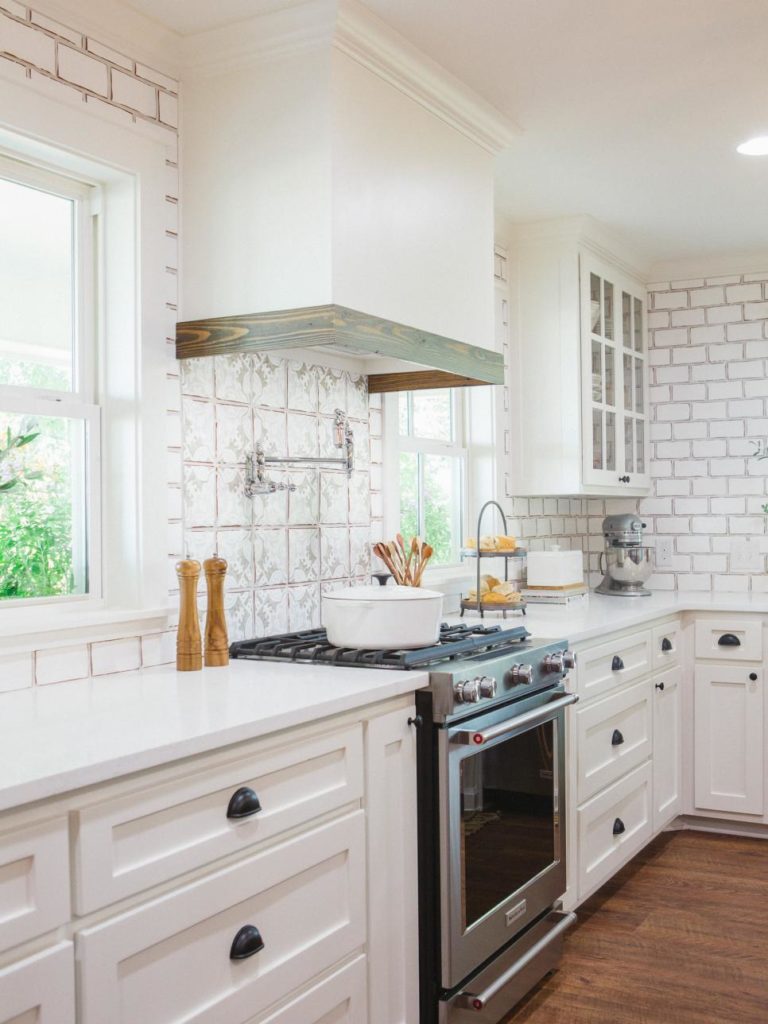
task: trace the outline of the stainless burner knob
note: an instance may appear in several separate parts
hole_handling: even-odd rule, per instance
[[[569,650],[566,650],[563,654],[563,665],[566,670],[574,669],[576,665],[576,653]]]
[[[534,669],[532,665],[528,664],[517,664],[512,666],[509,673],[509,678],[512,685],[527,685],[533,682],[534,674]]]
[[[467,703],[476,703],[480,701],[481,697],[480,683],[478,678],[461,682],[454,683],[454,695],[456,702],[460,704]]]
[[[492,698],[496,696],[497,688],[497,682],[493,677],[483,676],[476,679],[479,684],[480,694],[481,698]]]
[[[556,652],[545,656],[542,663],[542,670],[546,673],[554,673],[563,674],[564,670],[564,656],[562,652]]]

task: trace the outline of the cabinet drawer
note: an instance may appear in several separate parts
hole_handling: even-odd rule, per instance
[[[141,791],[98,803],[79,812],[76,857],[76,909],[81,915],[222,857],[239,851],[362,797],[363,781],[362,727],[358,725],[297,741],[224,764],[213,763],[189,776],[159,783]],[[261,809],[247,817],[228,818],[230,798],[240,788],[249,787],[257,797]]]
[[[58,945],[0,970],[0,1024],[75,1024],[74,960],[72,943],[63,942]]]
[[[716,659],[758,661],[762,660],[762,619],[728,619],[712,620],[700,619],[695,622],[695,655],[697,659]]]
[[[265,1017],[251,1018],[246,1024],[366,1024],[368,1018],[366,1006],[366,958],[361,956],[326,980],[311,989],[302,996]]]
[[[620,638],[579,652],[577,678],[579,695],[584,700],[603,694],[614,688],[650,672],[651,668],[651,638],[649,630],[644,632]]]
[[[0,834],[0,952],[40,935],[69,920],[70,914],[69,885],[69,856],[67,822],[66,816],[42,823],[15,828]],[[2,828],[12,828],[13,818],[3,822]]]
[[[644,681],[576,711],[578,743],[578,802],[582,803],[648,758],[652,750],[652,691],[650,681]]]
[[[639,767],[592,800],[578,811],[579,865],[579,899],[583,900],[606,881],[651,839],[652,833],[652,768],[649,762]]]
[[[365,858],[364,811],[356,811],[82,932],[77,938],[82,980],[80,1024],[210,1024],[247,1021],[362,946],[365,941]],[[263,939],[263,948],[246,959],[230,959],[232,942],[245,926],[255,926]]]
[[[656,627],[652,631],[652,658],[654,671],[677,665],[680,661],[680,647],[682,640],[682,631],[680,622],[675,622]]]

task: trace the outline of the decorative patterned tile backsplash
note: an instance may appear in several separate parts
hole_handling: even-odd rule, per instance
[[[269,355],[227,355],[181,362],[182,529],[171,535],[184,549],[171,552],[172,563],[185,554],[201,559],[217,550],[229,563],[227,607],[231,639],[319,625],[321,590],[367,580],[370,574],[372,447],[376,444],[375,486],[381,487],[381,420],[379,400],[373,398],[373,437],[369,423],[369,401],[366,378],[347,371]],[[350,418],[355,436],[355,469],[349,479],[343,468],[269,468],[272,479],[295,484],[297,490],[247,498],[244,493],[246,456],[261,442],[268,456],[341,457],[333,443],[334,410],[342,407]]]

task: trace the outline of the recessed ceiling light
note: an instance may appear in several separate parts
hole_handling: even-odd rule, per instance
[[[768,155],[768,136],[759,136],[748,140],[737,146],[737,152],[743,155],[758,156],[763,156]]]

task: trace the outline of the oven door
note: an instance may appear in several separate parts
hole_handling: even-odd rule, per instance
[[[439,744],[442,988],[451,990],[544,912],[565,893],[565,708],[579,697],[555,688],[440,730]]]

